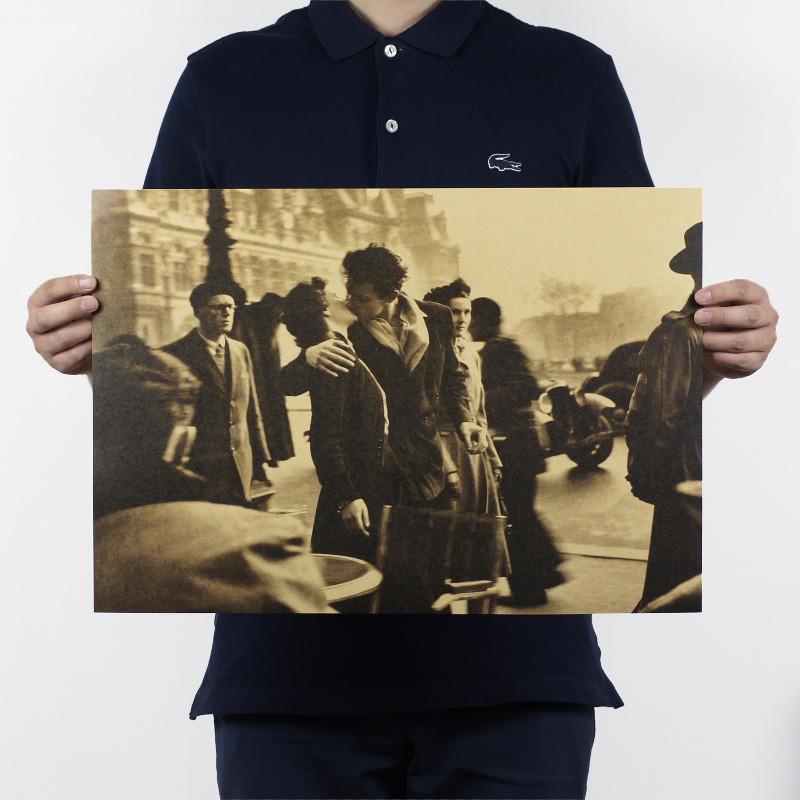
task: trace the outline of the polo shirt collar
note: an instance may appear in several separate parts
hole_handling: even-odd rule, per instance
[[[452,56],[464,42],[484,11],[485,3],[481,0],[444,0],[417,23],[393,39],[399,39],[417,48],[442,57]],[[330,56],[339,62],[373,45],[383,37],[359,17],[345,0],[311,0],[308,10],[311,24],[318,38]]]

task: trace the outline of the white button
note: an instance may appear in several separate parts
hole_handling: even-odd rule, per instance
[[[390,58],[396,57],[398,51],[397,48],[394,44],[388,44],[384,49],[385,55]]]
[[[393,133],[397,131],[399,126],[396,120],[392,119],[388,119],[385,125],[387,132]]]

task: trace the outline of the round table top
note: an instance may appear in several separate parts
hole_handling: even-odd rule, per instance
[[[339,555],[314,553],[313,556],[316,561],[325,584],[325,597],[329,604],[369,594],[375,591],[382,581],[382,573],[367,562],[357,558]]]

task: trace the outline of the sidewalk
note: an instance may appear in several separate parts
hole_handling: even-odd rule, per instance
[[[646,562],[635,560],[566,555],[561,568],[567,579],[565,583],[547,591],[549,603],[535,607],[514,607],[498,605],[496,614],[571,614],[594,613],[629,613],[640,599],[645,574]],[[507,582],[501,578],[501,594],[507,593]]]

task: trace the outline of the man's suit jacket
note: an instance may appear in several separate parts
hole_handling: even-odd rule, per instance
[[[194,329],[184,337],[161,348],[185,363],[202,383],[193,423],[197,429],[197,436],[190,459],[189,467],[204,477],[213,485],[223,472],[231,456],[241,481],[244,498],[250,500],[254,464],[260,465],[270,459],[256,393],[252,363],[248,347],[237,340],[227,337],[227,356],[230,373],[230,389],[227,380],[218,368],[198,330]]]

